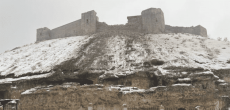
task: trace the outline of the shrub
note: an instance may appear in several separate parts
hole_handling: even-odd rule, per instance
[[[217,40],[220,41],[223,39],[220,37],[218,37]]]
[[[226,63],[230,64],[230,59],[226,61],[228,62]]]
[[[181,51],[178,53],[183,54],[187,52]]]
[[[220,50],[218,49],[214,49],[215,53],[218,54],[220,53]]]
[[[227,37],[225,37],[224,40],[226,43],[228,41]]]

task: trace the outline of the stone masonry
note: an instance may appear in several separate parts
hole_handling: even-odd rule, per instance
[[[150,8],[141,12],[141,15],[133,16],[129,16],[127,17],[128,21],[129,22],[124,25],[108,25],[104,22],[99,22],[95,11],[93,10],[88,12],[82,13],[81,18],[81,19],[75,21],[51,30],[46,27],[37,29],[37,40],[35,41],[41,41],[53,39],[66,37],[83,35],[92,34],[104,31],[116,31],[121,30],[137,32],[149,34],[173,33],[188,33],[198,35],[205,37],[207,37],[207,32],[205,28],[199,25],[194,27],[173,27],[165,24],[164,16],[163,11],[159,8]]]

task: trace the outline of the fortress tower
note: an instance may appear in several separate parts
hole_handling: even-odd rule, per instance
[[[165,25],[164,15],[163,11],[159,8],[148,8],[150,9],[142,10],[141,15],[133,16],[129,16],[127,17],[128,21],[128,23],[124,25],[107,25],[106,23],[98,21],[98,17],[95,15],[97,14],[94,10],[86,12],[81,14],[81,19],[72,22],[56,28],[51,30],[47,28],[43,28],[37,29],[37,41],[41,41],[46,40],[60,38],[73,36],[77,36],[91,34],[98,32],[107,31],[112,31],[110,30],[117,31],[122,30],[129,31],[145,33],[151,34],[172,33],[188,33],[203,36],[203,37],[207,37],[207,32],[205,28],[199,25],[195,27],[176,27],[168,25]]]
[[[95,33],[96,31],[96,23],[98,19],[96,15],[96,13],[93,9],[93,11],[85,12],[87,13],[82,13],[81,18],[81,29],[83,36],[84,34]]]
[[[142,19],[142,31],[146,33],[156,34],[160,33],[164,33],[165,26],[164,15],[161,9],[159,8],[149,8],[149,9],[142,11],[141,15]]]

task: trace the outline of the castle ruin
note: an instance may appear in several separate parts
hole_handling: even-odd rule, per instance
[[[127,17],[128,21],[129,22],[124,25],[107,25],[107,24],[103,22],[99,22],[97,15],[96,17],[96,12],[93,10],[88,12],[82,13],[81,18],[81,19],[75,21],[56,28],[51,30],[50,29],[46,27],[37,29],[37,40],[35,41],[40,41],[66,37],[84,35],[91,34],[99,32],[114,30],[124,30],[137,32],[151,34],[172,33],[188,33],[198,35],[205,37],[207,37],[207,32],[205,28],[199,25],[195,27],[175,27],[167,25],[165,25],[164,15],[162,10],[159,8],[148,8],[150,9],[142,10],[141,15],[135,16],[129,16]]]

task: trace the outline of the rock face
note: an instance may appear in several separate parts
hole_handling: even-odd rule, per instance
[[[143,32],[148,33],[154,34],[163,33],[165,28],[164,14],[163,13],[161,9],[157,8],[152,8],[142,11],[141,16],[142,16]]]
[[[127,103],[127,108],[131,110],[135,108],[139,110],[150,108],[156,108],[153,110],[159,110],[160,105],[164,106],[165,109],[169,110],[176,110],[179,108],[183,108],[187,110],[195,110],[195,106],[199,106],[203,109],[214,109],[219,102],[218,107],[225,110],[228,106],[229,101],[228,98],[222,98],[218,99],[213,97],[216,97],[215,93],[209,93],[212,91],[207,91],[195,88],[190,85],[174,85],[170,87],[161,86],[155,87],[145,91],[127,91],[130,89],[122,87],[126,92],[131,92],[125,94],[125,92],[120,91],[115,88],[105,88],[99,85],[86,85],[82,86],[76,85],[62,84],[64,85],[38,87],[28,90],[28,92],[22,95],[18,109],[21,110],[42,110],[46,109],[51,110],[87,110],[88,106],[90,106],[95,110],[122,110],[122,105]]]

